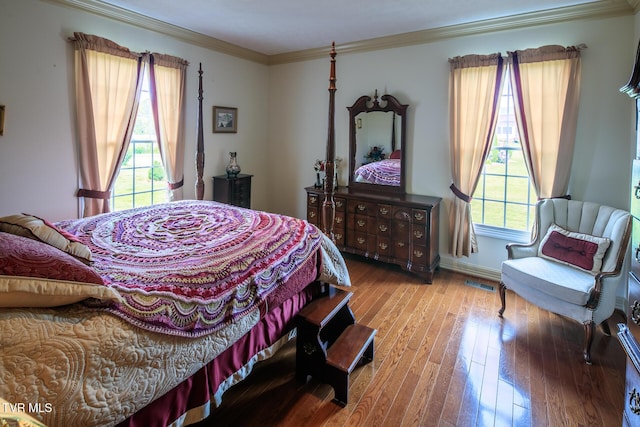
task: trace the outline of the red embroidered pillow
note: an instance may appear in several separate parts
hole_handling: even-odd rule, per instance
[[[3,232],[0,232],[0,307],[53,307],[68,304],[90,298],[105,300],[116,300],[121,298],[114,289],[104,286],[102,278],[91,268],[72,256],[48,244],[34,239]]]
[[[577,267],[593,274],[600,273],[603,259],[610,244],[610,239],[566,230],[553,223],[549,228],[540,245],[538,255],[542,257]]]

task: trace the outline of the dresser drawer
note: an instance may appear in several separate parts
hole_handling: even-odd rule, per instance
[[[367,241],[368,243],[367,232],[362,232],[352,231],[348,233],[347,239],[347,243],[349,247],[350,246],[362,251],[368,251],[368,246]]]
[[[320,199],[319,195],[315,194],[309,194],[308,192],[307,197],[307,206],[310,207],[316,207],[316,208],[320,206]]]
[[[393,207],[392,205],[384,204],[378,204],[377,207],[377,216],[380,218],[389,219],[392,217]]]
[[[376,204],[368,202],[356,200],[349,200],[347,203],[347,210],[349,213],[353,213],[357,215],[369,215],[373,216],[376,215]]]
[[[348,229],[354,230],[357,232],[361,232],[366,233],[369,229],[369,224],[371,223],[375,224],[375,220],[365,215],[352,215],[349,219],[347,226]]]

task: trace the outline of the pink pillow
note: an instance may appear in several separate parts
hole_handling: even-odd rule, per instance
[[[594,274],[600,273],[603,259],[607,250],[610,245],[610,239],[566,230],[553,223],[549,228],[539,247],[539,256],[574,266]]]
[[[392,152],[389,158],[392,159],[400,159],[401,157],[401,150],[396,150]]]
[[[104,285],[102,278],[91,268],[70,255],[52,246],[37,240],[0,231],[0,307],[51,307],[68,304],[90,298],[105,300],[121,299],[116,291]]]

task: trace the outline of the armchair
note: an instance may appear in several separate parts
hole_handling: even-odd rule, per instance
[[[531,303],[541,308],[574,320],[583,324],[585,333],[583,355],[586,363],[591,364],[590,350],[596,327],[601,324],[606,335],[611,335],[606,321],[614,312],[618,287],[627,285],[628,279],[623,270],[631,232],[631,215],[626,211],[594,203],[563,199],[545,199],[536,204],[536,222],[533,242],[526,244],[507,244],[508,259],[502,263],[499,291],[502,305],[498,313],[502,319],[505,308],[505,290],[509,289]]]

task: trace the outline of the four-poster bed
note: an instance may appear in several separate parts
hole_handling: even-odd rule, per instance
[[[327,284],[350,285],[345,262],[331,239],[333,223],[333,173],[328,173],[323,211],[325,234],[307,221],[203,200],[202,70],[200,66],[196,200],[182,201],[52,223],[30,215],[23,214],[0,218],[0,344],[0,397],[15,410],[9,415],[17,419],[23,412],[48,425],[187,425],[205,418],[229,387],[247,377],[256,362],[269,357],[296,334],[293,319],[300,310],[325,292]],[[333,124],[335,81],[335,47],[332,46],[327,171],[333,171],[334,147]]]

